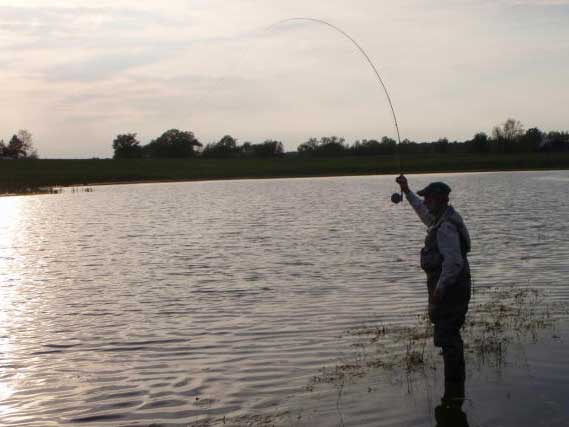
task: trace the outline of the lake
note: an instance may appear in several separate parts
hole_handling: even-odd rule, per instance
[[[435,426],[433,411],[440,397],[440,375],[404,377],[396,370],[373,369],[340,387],[335,383],[311,386],[323,369],[353,357],[356,338],[345,331],[376,325],[399,327],[413,325],[425,308],[426,289],[417,259],[426,231],[408,204],[392,205],[389,199],[397,187],[392,176],[222,181],[99,186],[89,193],[65,191],[59,195],[0,197],[0,424],[4,426],[129,426],[290,425]],[[533,288],[545,295],[543,302],[563,311],[569,301],[569,171],[409,175],[411,188],[418,189],[434,180],[444,180],[452,187],[451,200],[469,227],[473,242],[471,261],[475,290],[473,304],[489,298],[482,290],[491,287]],[[562,320],[520,341],[502,364],[471,362],[468,367],[466,412],[471,426],[569,425],[566,391],[569,379],[568,321]]]

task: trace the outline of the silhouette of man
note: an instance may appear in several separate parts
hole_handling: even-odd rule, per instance
[[[469,264],[467,257],[471,245],[468,231],[461,217],[449,203],[449,195],[451,188],[443,182],[433,182],[415,194],[410,190],[406,177],[401,174],[396,180],[407,199],[421,220],[428,228],[424,246],[421,252],[421,266],[427,277],[429,317],[434,326],[434,345],[442,349],[444,368],[445,389],[442,401],[443,405],[461,406],[464,400],[465,365],[463,344],[460,329],[464,323],[471,294],[471,278]],[[422,201],[417,195],[425,198]]]

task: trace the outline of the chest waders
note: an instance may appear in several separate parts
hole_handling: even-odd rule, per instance
[[[449,208],[451,215],[447,215],[436,225],[430,228],[426,237],[424,246],[421,251],[421,268],[425,271],[427,278],[427,285],[429,301],[429,314],[430,318],[433,323],[443,318],[461,313],[466,314],[471,295],[471,277],[469,264],[467,254],[470,249],[468,244],[460,229],[465,225],[453,219],[452,214],[454,211],[452,207]],[[446,287],[441,303],[436,305],[432,304],[432,296],[442,273],[443,258],[438,247],[437,234],[440,227],[444,222],[449,222],[455,226],[460,237],[461,253],[464,263],[461,271],[454,282]]]
[[[444,404],[459,406],[464,402],[465,365],[463,343],[460,333],[460,329],[464,323],[471,295],[471,277],[467,254],[470,248],[463,229],[465,227],[463,223],[453,218],[454,209],[450,206],[442,220],[436,225],[430,228],[425,241],[425,245],[421,251],[421,267],[426,272],[429,301],[429,318],[434,324],[434,345],[442,348],[444,364],[445,390],[442,400]],[[460,239],[463,266],[454,283],[450,283],[445,289],[440,303],[435,305],[432,301],[433,294],[442,272],[443,258],[438,247],[437,234],[440,227],[445,222],[449,222],[457,228]]]

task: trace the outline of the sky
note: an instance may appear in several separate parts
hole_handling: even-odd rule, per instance
[[[394,123],[385,94],[366,59],[350,41],[326,25],[300,20],[274,24],[292,17],[307,17],[325,20],[345,31],[360,44],[378,69],[392,99],[403,140],[430,141],[443,137],[464,141],[480,131],[487,132],[510,117],[520,120],[526,128],[537,127],[543,130],[569,130],[569,0],[152,0],[0,0],[0,138],[6,141],[21,128],[33,133],[35,147],[42,158],[112,157],[112,140],[120,133],[135,133],[144,145],[169,129],[191,130],[203,144],[217,141],[228,133],[242,142],[258,143],[268,139],[281,140],[289,152],[311,137],[338,135],[349,141],[396,136]]]

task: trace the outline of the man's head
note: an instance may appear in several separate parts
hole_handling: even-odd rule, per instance
[[[444,212],[448,205],[449,201],[449,193],[451,192],[451,188],[446,184],[442,182],[433,182],[423,189],[417,192],[418,195],[424,197],[424,201],[426,206],[431,213],[435,215],[438,215]]]

